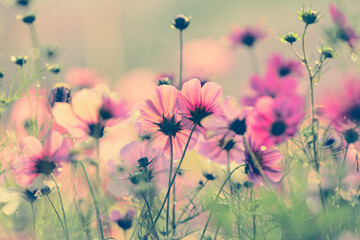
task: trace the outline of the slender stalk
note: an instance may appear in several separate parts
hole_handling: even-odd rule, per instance
[[[34,207],[33,203],[31,203],[31,207],[33,220],[33,224],[34,236],[35,240],[37,239],[36,234],[36,220]]]
[[[172,188],[173,190],[173,200],[172,217],[172,221],[173,235],[175,235],[176,229],[176,219],[175,221],[176,215],[176,178],[175,180]]]
[[[223,189],[227,182],[230,178],[233,173],[241,167],[245,166],[245,164],[241,164],[243,165],[240,165],[233,169],[230,173],[225,180],[223,184],[219,190],[217,195],[214,201],[214,202],[218,202],[217,201],[220,195],[223,190]],[[202,240],[204,238],[205,234],[206,231],[211,218],[213,214],[213,212],[211,212],[208,218],[203,231],[200,239]]]
[[[230,166],[230,154],[228,150],[227,153],[227,175],[229,175],[231,171]],[[229,182],[230,188],[230,193],[233,194],[233,186],[232,181],[230,176]]]
[[[181,29],[179,32],[180,48],[180,55],[179,72],[179,89],[183,88],[182,87],[182,73],[183,57],[183,32]]]
[[[218,233],[220,229],[221,223],[219,223],[215,234],[214,237],[214,239],[212,240],[216,240]]]
[[[169,174],[168,189],[171,189],[172,172],[173,164],[173,147],[172,136],[169,137],[170,145],[170,165]],[[166,221],[166,236],[168,236],[169,232],[169,221],[170,203],[170,196],[167,201]]]
[[[104,236],[102,224],[100,216],[100,212],[97,204],[94,192],[88,175],[84,164],[82,164],[84,163],[80,161],[77,163],[79,163],[83,170],[88,186],[91,194],[95,209],[96,213],[98,226],[99,230],[100,240],[103,240],[104,238]]]
[[[60,189],[57,183],[57,182],[54,177],[52,173],[51,176],[51,177],[54,183],[55,183],[59,198],[62,210],[63,216],[64,224],[66,231],[68,237],[69,237],[69,233],[68,229],[67,224],[66,216],[64,207],[61,194]]]
[[[339,178],[338,189],[338,193],[340,193],[341,187],[341,185],[343,173],[342,171],[344,170],[345,166],[346,159],[349,147],[349,144],[347,144],[345,148],[345,150],[342,164],[341,171]]]
[[[145,194],[142,194],[143,198],[144,198],[145,204],[148,210],[149,215],[151,223],[152,225],[153,223],[153,217],[151,212],[151,208],[149,203],[146,198]]]
[[[139,224],[141,218],[146,207],[145,204],[142,209],[138,218],[134,227],[134,229],[130,237],[130,240],[132,240],[135,235],[135,233]]]
[[[252,215],[252,219],[253,235],[253,240],[257,239],[256,238],[256,214],[253,212]],[[251,188],[250,195],[250,199],[252,207],[252,212],[253,210],[254,211],[253,198],[253,185]]]
[[[69,238],[66,231],[63,223],[57,210],[53,203],[48,195],[46,195],[49,201],[52,206],[52,207],[54,210],[58,218],[63,229],[64,234],[67,240],[69,239]]]
[[[171,187],[174,183],[176,177],[180,169],[182,163],[185,157],[186,152],[191,139],[192,135],[194,131],[197,126],[195,123],[190,133],[181,158],[177,168],[176,169],[169,187],[166,194],[165,198],[162,204],[158,214],[155,219],[153,224],[152,225],[148,230],[144,236],[145,237],[147,237],[154,227],[161,215],[161,214],[166,202],[170,195]]]
[[[18,68],[16,68],[13,76],[11,82],[8,96],[8,100],[12,99],[12,91],[14,84],[15,80],[18,70]]]

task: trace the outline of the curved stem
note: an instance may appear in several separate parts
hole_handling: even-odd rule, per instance
[[[245,166],[245,164],[243,164],[236,167],[236,168],[232,170],[225,180],[223,184],[219,190],[217,195],[214,201],[214,202],[218,202],[217,201],[220,195],[223,190],[223,189],[227,182],[230,178],[233,173],[238,169],[241,167]],[[202,234],[200,239],[202,240],[205,235],[205,233],[207,229],[208,225],[213,214],[213,212],[211,212],[208,218]]]
[[[51,176],[51,177],[54,183],[55,183],[59,198],[62,210],[64,222],[64,224],[66,231],[68,237],[69,237],[69,233],[68,229],[67,224],[66,216],[64,207],[61,194],[60,189],[57,183],[57,182],[54,177],[52,173]]]
[[[64,234],[66,238],[66,239],[70,239],[69,238],[66,231],[63,223],[57,210],[53,203],[48,195],[46,195],[49,201],[52,206],[52,207],[54,210],[59,220],[63,230]]]
[[[83,162],[80,161],[78,162],[82,168],[90,191],[94,205],[96,213],[98,226],[99,230],[100,240],[103,240],[104,238],[104,236],[102,224],[100,216],[100,212],[97,204],[94,192],[89,178],[85,167],[83,163]]]
[[[169,187],[166,194],[165,198],[162,204],[158,214],[154,220],[154,222],[150,228],[148,230],[144,236],[145,237],[147,237],[154,227],[161,215],[163,209],[167,200],[169,197],[171,189],[171,187],[174,183],[176,177],[180,169],[182,163],[185,157],[186,152],[191,139],[192,135],[194,131],[197,126],[195,123],[190,133],[181,158],[177,168],[176,169]]]

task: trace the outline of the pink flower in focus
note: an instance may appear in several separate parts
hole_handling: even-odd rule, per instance
[[[21,185],[27,186],[31,184],[34,179],[41,174],[48,176],[52,174],[58,175],[61,170],[61,161],[67,161],[69,157],[69,151],[71,147],[71,141],[68,139],[63,139],[60,133],[54,131],[50,131],[45,135],[43,144],[36,138],[32,136],[25,137],[20,144],[20,147],[22,151],[22,155],[16,159],[12,166],[17,182]]]
[[[254,106],[257,99],[263,96],[269,96],[274,98],[279,95],[291,96],[296,93],[297,84],[297,80],[289,76],[280,78],[277,72],[272,70],[266,72],[264,80],[258,75],[254,75],[251,79],[251,86],[254,91],[255,89],[255,95],[249,96],[244,97],[242,101],[245,106]]]
[[[66,74],[65,78],[67,83],[71,86],[75,88],[81,89],[84,88],[92,88],[99,84],[104,84],[108,83],[108,80],[100,77],[96,74],[93,70],[84,68],[76,67],[71,67],[66,73]]]
[[[355,43],[360,37],[357,35],[352,27],[348,25],[347,20],[345,16],[342,11],[339,10],[334,4],[330,3],[330,7],[329,5],[331,16],[332,18],[337,27],[337,29],[336,36],[341,40],[345,42],[347,42],[351,49],[355,47]]]
[[[208,140],[203,141],[199,141],[198,148],[199,153],[217,163],[222,164],[227,164],[228,160],[228,153],[229,155],[229,162],[243,163],[243,160],[240,156],[244,153],[244,147],[242,137],[236,136],[235,138],[215,137]]]
[[[223,45],[217,41],[213,39],[198,39],[185,43],[183,51],[183,57],[184,61],[183,64],[184,74],[185,78],[196,76],[200,78],[212,78],[220,76],[230,72],[233,62],[234,58],[234,54],[229,47]]]
[[[202,120],[210,115],[221,115],[222,112],[217,102],[218,98],[222,95],[222,91],[221,87],[217,84],[212,82],[206,82],[203,86],[199,79],[192,79],[192,80],[185,82],[183,86],[181,91],[178,92],[178,107],[182,117],[184,123],[187,128],[192,129],[194,124],[200,127],[200,130],[197,126],[197,130],[202,132],[205,137],[205,130],[202,125]]]
[[[248,141],[250,149],[245,148],[245,162],[246,164],[245,169],[245,173],[248,174],[249,180],[254,183],[259,183],[263,182],[263,178],[261,172],[259,168],[257,168],[251,153],[252,152],[261,168],[264,174],[270,182],[274,182],[275,183],[280,181],[282,177],[282,171],[278,165],[282,159],[282,155],[279,150],[273,147],[267,147],[254,140],[255,139],[249,137],[247,141]]]
[[[283,143],[285,141],[289,138],[294,136],[297,132],[299,123],[301,122],[304,116],[303,110],[304,106],[302,97],[295,95],[291,97],[280,96],[275,99],[267,96],[258,99],[253,110],[248,115],[246,121],[250,135],[255,139],[265,145],[271,145]]]
[[[242,111],[238,108],[236,100],[232,97],[228,95],[220,105],[221,109],[222,109],[223,115],[213,115],[209,117],[209,120],[204,122],[204,127],[208,133],[210,132],[216,135],[231,136],[240,135],[244,135],[246,131],[246,115],[249,109],[245,109]]]
[[[280,78],[285,77],[291,75],[295,77],[302,77],[303,75],[303,67],[300,61],[298,60],[287,60],[283,58],[282,57],[282,56],[278,54],[275,54],[269,59],[268,64],[268,71],[273,71],[277,73],[279,77]]]
[[[89,136],[99,140],[104,134],[105,127],[113,126],[115,124],[124,119],[128,116],[128,109],[126,103],[110,96],[106,91],[101,91],[104,89],[97,89],[93,90],[87,89],[83,89],[76,93],[73,98],[71,104],[65,103],[56,103],[52,112],[57,124],[68,130],[73,137],[77,139],[83,139]]]
[[[244,45],[248,47],[253,47],[256,42],[262,39],[266,36],[266,34],[262,28],[263,27],[259,25],[257,26],[250,26],[243,28],[238,27],[234,27],[232,31],[229,35],[229,39],[232,44],[236,46],[237,45]]]
[[[138,104],[137,107],[141,113],[137,120],[138,131],[140,135],[148,134],[152,134],[153,138],[151,143],[154,148],[161,150],[164,152],[165,157],[170,158],[170,138],[172,138],[173,146],[174,159],[180,158],[182,154],[191,131],[183,127],[184,126],[177,108],[177,102],[178,90],[174,87],[170,85],[162,85],[158,87],[149,99]],[[189,151],[193,148],[197,140],[197,134],[194,133],[189,144]]]

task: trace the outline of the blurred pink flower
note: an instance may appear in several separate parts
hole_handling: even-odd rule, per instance
[[[246,122],[250,135],[259,142],[265,145],[281,144],[289,138],[295,136],[298,130],[299,123],[303,120],[304,114],[303,110],[304,106],[302,97],[295,95],[291,97],[280,96],[275,99],[267,96],[258,99],[253,110],[248,115]]]
[[[291,75],[294,77],[301,77],[304,75],[303,71],[303,67],[302,63],[298,60],[290,60],[285,59],[279,54],[273,54],[268,61],[267,67],[269,71],[273,71],[278,74],[279,79],[280,78],[285,77]]]
[[[185,82],[183,86],[181,91],[178,92],[178,106],[184,125],[189,129],[193,128],[194,124],[199,125],[196,129],[202,133],[205,137],[205,130],[202,125],[202,120],[210,115],[221,115],[222,112],[217,102],[218,98],[222,95],[222,88],[218,84],[211,82],[205,82],[203,86],[199,79],[192,79],[192,80]]]
[[[198,148],[199,153],[217,163],[222,164],[227,164],[228,160],[228,153],[229,155],[229,162],[243,163],[243,159],[240,156],[244,153],[244,148],[243,141],[241,136],[237,136],[233,138],[228,138],[217,136],[219,137],[214,137],[208,140],[203,141],[199,141]]]
[[[69,157],[69,151],[71,147],[72,143],[69,139],[63,139],[60,133],[54,131],[50,131],[45,135],[43,144],[36,138],[32,136],[25,137],[20,144],[20,146],[22,153],[15,161],[12,166],[16,180],[20,185],[28,186],[40,173],[46,176],[53,174],[56,176],[61,170],[61,161],[67,161]]]
[[[243,45],[247,47],[253,47],[256,42],[262,39],[266,36],[266,34],[261,25],[257,25],[259,26],[249,26],[242,28],[238,27],[234,27],[232,31],[229,35],[229,39],[232,44],[236,46],[239,45]]]
[[[185,43],[183,51],[183,64],[184,74],[185,78],[194,76],[207,79],[217,77],[225,74],[229,72],[233,64],[234,56],[233,52],[227,47],[223,45],[217,41],[213,39],[198,39]]]
[[[345,42],[347,42],[350,47],[350,48],[354,48],[356,42],[360,37],[357,35],[352,27],[348,25],[347,20],[345,16],[342,11],[341,11],[333,4],[331,2],[329,6],[330,10],[331,16],[333,20],[337,27],[337,29],[336,36],[341,40]]]
[[[84,68],[76,67],[72,67],[66,72],[66,76],[65,77],[66,81],[71,87],[80,89],[85,88],[92,88],[99,84],[107,84],[109,81],[106,79],[98,76],[93,70]]]
[[[184,127],[182,120],[177,108],[177,102],[178,90],[174,87],[170,85],[160,85],[153,93],[150,98],[145,101],[139,103],[137,106],[141,113],[137,120],[138,131],[141,135],[149,133],[153,135],[153,139],[151,143],[154,148],[164,151],[164,155],[168,158],[170,157],[170,138],[173,139],[174,160],[180,158],[182,154],[191,131],[185,128]],[[194,146],[197,140],[197,135],[195,132],[191,139],[188,150],[191,150]]]
[[[246,123],[245,119],[249,109],[245,109],[241,111],[240,110],[235,99],[231,96],[227,96],[220,104],[220,107],[222,111],[223,115],[213,115],[209,117],[208,121],[204,121],[203,125],[209,136],[209,132],[212,135],[221,135],[227,137],[238,135],[244,135],[246,131]]]
[[[83,139],[90,136],[96,139],[103,137],[105,128],[113,125],[124,119],[128,116],[128,109],[126,103],[110,96],[108,92],[101,87],[104,87],[98,84],[99,88],[94,90],[90,89],[83,89],[75,94],[72,100],[71,105],[67,103],[56,103],[52,112],[57,124],[68,130],[73,137],[77,139]]]
[[[252,96],[245,96],[242,101],[245,106],[254,106],[257,99],[263,96],[269,96],[274,98],[279,95],[285,95],[290,96],[296,93],[297,85],[298,84],[296,79],[289,76],[280,78],[277,72],[272,70],[268,70],[265,75],[263,79],[257,75],[252,76],[251,81],[251,86],[254,91],[255,89],[255,94]]]
[[[150,95],[150,93],[154,91],[157,86],[155,82],[157,75],[155,72],[149,70],[141,69],[136,69],[126,74],[119,79],[115,87],[115,91],[124,99],[125,99],[130,106],[134,105],[138,102],[147,99]]]
[[[125,214],[122,214],[120,211],[116,210],[112,210],[108,219],[113,222],[117,224],[119,227],[125,231],[131,228],[132,226],[132,224],[136,214],[136,210],[133,208],[131,208],[127,210]]]
[[[259,183],[263,182],[263,178],[260,171],[256,166],[253,158],[251,152],[253,153],[262,169],[264,174],[270,182],[276,183],[280,181],[282,177],[282,172],[280,167],[278,166],[282,159],[282,155],[278,149],[273,147],[267,147],[263,145],[259,142],[254,140],[255,139],[249,137],[247,141],[248,141],[250,149],[245,148],[245,162],[246,164],[245,169],[245,173],[248,174],[249,180],[254,183]]]

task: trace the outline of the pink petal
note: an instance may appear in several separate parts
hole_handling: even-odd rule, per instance
[[[84,89],[76,93],[72,100],[72,105],[74,113],[81,119],[86,122],[91,123],[97,122],[99,117],[99,111],[101,104],[101,100],[100,98],[95,91],[87,89]]]
[[[41,143],[38,139],[33,136],[27,136],[29,137],[25,137],[20,144],[20,149],[21,147],[22,152],[25,156],[37,158],[42,158],[43,154],[43,147]]]

